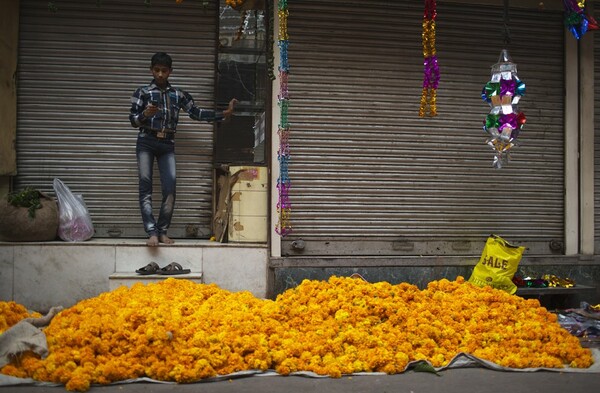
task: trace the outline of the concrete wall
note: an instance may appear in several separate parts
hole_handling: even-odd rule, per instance
[[[198,277],[201,272],[203,283],[214,283],[227,290],[234,291],[250,291],[258,298],[265,298],[267,293],[267,245],[223,244],[209,241],[181,240],[173,246],[147,248],[142,240],[132,240],[116,242],[112,240],[99,239],[80,243],[55,242],[33,243],[0,243],[0,301],[13,300],[33,310],[44,312],[53,306],[69,307],[84,299],[94,297],[115,287],[113,280],[121,280],[127,286],[133,281],[148,282],[134,272],[153,260],[162,267],[174,261],[191,270],[190,276],[174,276],[179,278]],[[168,276],[152,276],[156,279],[163,279]]]

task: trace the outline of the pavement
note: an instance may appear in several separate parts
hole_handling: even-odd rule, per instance
[[[185,393],[197,392],[208,393],[277,393],[281,392],[292,393],[324,392],[333,393],[371,392],[376,393],[447,393],[470,392],[477,393],[593,393],[600,392],[600,373],[543,371],[529,372],[491,370],[484,367],[446,369],[437,374],[410,370],[397,375],[384,375],[378,374],[346,376],[339,379],[273,375],[265,376],[256,375],[220,381],[185,384],[170,384],[141,382],[92,387],[88,392],[93,393],[166,393],[170,392]],[[0,393],[53,393],[66,392],[64,386],[55,387],[26,385],[28,386],[10,386],[0,387]]]

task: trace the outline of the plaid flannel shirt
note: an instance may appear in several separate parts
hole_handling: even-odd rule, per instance
[[[132,126],[138,128],[142,131],[148,129],[156,131],[165,130],[175,132],[179,118],[179,112],[182,108],[191,118],[198,121],[219,121],[223,119],[223,115],[222,111],[205,110],[200,108],[195,105],[193,98],[190,94],[169,84],[164,91],[157,86],[154,80],[148,85],[137,88],[131,98],[131,106],[129,118]],[[160,109],[156,115],[150,117],[146,117],[143,112],[150,103],[157,105]]]

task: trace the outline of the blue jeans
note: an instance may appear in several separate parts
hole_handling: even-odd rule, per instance
[[[139,202],[143,224],[146,232],[150,236],[157,235],[155,236],[165,235],[170,225],[173,214],[176,194],[176,165],[174,140],[164,139],[159,139],[152,135],[139,132],[136,146],[136,154],[138,166],[139,184]],[[161,188],[162,192],[162,200],[158,219],[158,223],[154,218],[152,206],[152,190],[153,166],[156,158],[160,175]]]

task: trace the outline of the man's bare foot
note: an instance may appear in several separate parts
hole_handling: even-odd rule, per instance
[[[159,245],[159,240],[158,236],[154,235],[153,235],[149,237],[146,243],[146,245],[151,247],[155,247]]]
[[[159,237],[159,241],[162,243],[167,244],[167,245],[174,244],[174,240],[170,239],[167,235],[160,235]]]

